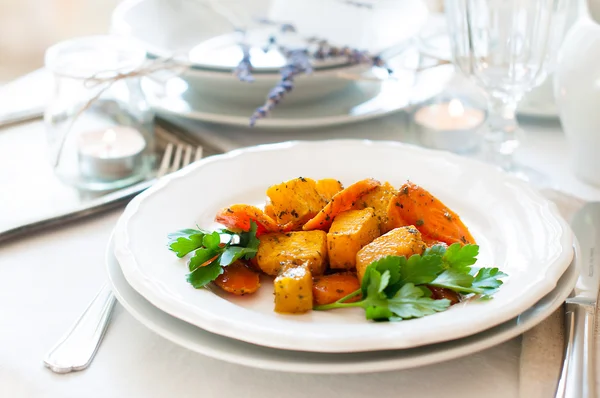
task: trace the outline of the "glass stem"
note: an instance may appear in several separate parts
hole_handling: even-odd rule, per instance
[[[514,166],[513,154],[519,146],[518,134],[519,128],[516,118],[516,108],[517,102],[514,100],[508,100],[499,98],[491,97],[488,103],[488,115],[487,122],[488,128],[484,136],[484,155],[493,163],[507,171],[511,171]]]

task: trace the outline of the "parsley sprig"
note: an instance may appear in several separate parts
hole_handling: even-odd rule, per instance
[[[200,229],[185,229],[177,231],[168,235],[169,247],[180,259],[191,253],[188,262],[188,267],[190,272],[187,276],[187,281],[196,288],[203,287],[223,273],[223,268],[240,259],[250,260],[255,256],[260,242],[256,235],[257,225],[252,221],[250,231],[238,233],[225,229],[214,231],[208,231]]]
[[[496,268],[482,268],[478,269],[471,267],[476,262],[479,249],[478,245],[463,245],[456,243],[448,247],[437,245],[427,249],[422,255],[413,255],[408,258],[401,256],[388,256],[372,263],[366,269],[360,289],[333,303],[314,307],[315,310],[326,310],[338,308],[357,307],[365,308],[366,319],[396,321],[430,315],[447,309],[451,302],[447,299],[435,300],[426,285],[449,289],[462,294],[477,294],[484,298],[489,298],[502,284],[501,278],[508,276]],[[362,294],[362,300],[350,303],[345,301]]]

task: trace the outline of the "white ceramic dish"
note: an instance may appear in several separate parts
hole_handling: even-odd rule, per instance
[[[115,232],[115,254],[129,283],[149,301],[167,313],[214,333],[248,342],[276,348],[324,352],[345,352],[411,348],[469,336],[509,320],[524,311],[552,290],[572,259],[572,234],[567,223],[561,218],[555,206],[524,183],[488,165],[454,155],[398,143],[346,140],[313,142],[291,142],[247,148],[206,159],[162,180],[131,202],[118,222]],[[336,177],[346,184],[371,176],[399,187],[407,179],[423,185],[460,215],[480,245],[479,265],[484,266],[496,265],[510,276],[493,300],[463,303],[441,313],[419,319],[393,323],[366,322],[361,309],[348,309],[329,312],[313,312],[302,315],[281,315],[273,312],[272,285],[266,282],[258,293],[249,297],[233,297],[217,294],[206,289],[195,290],[185,282],[186,262],[178,259],[164,246],[168,232],[196,225],[207,228],[217,227],[213,220],[217,210],[233,203],[262,204],[267,186],[302,175],[314,178]]]
[[[111,18],[111,32],[135,38],[146,50],[150,57],[166,57],[179,56],[191,63],[191,67],[182,73],[181,77],[188,83],[190,91],[194,91],[203,97],[232,103],[259,106],[280,79],[279,70],[286,62],[280,51],[275,48],[265,54],[263,49],[268,42],[268,37],[279,28],[272,26],[256,25],[256,16],[268,16],[275,20],[300,23],[298,33],[278,34],[280,42],[305,43],[304,37],[317,37],[344,38],[350,41],[339,44],[368,50],[362,41],[357,42],[354,37],[359,27],[356,22],[368,19],[373,23],[379,21],[381,25],[370,25],[368,31],[368,39],[379,49],[372,53],[382,54],[391,48],[404,47],[424,23],[427,17],[426,7],[419,1],[409,0],[389,0],[386,9],[369,11],[335,1],[312,5],[320,8],[320,14],[328,12],[335,13],[337,20],[334,28],[321,32],[308,29],[316,27],[325,22],[315,20],[315,13],[301,17],[298,12],[290,14],[291,6],[279,0],[251,0],[240,2],[224,0],[218,2],[177,0],[133,0],[119,3]],[[291,105],[322,98],[343,89],[353,82],[338,78],[336,73],[359,74],[369,70],[369,65],[351,65],[343,56],[333,60],[313,61],[314,71],[309,77],[304,75],[296,77],[294,92],[286,101]],[[239,39],[229,19],[248,30],[247,41],[253,46],[251,52],[255,81],[251,84],[241,82],[232,73],[244,54],[237,44]],[[327,4],[337,4],[345,10],[328,9]],[[390,13],[398,16],[390,27]],[[311,8],[304,3],[301,8],[305,13]],[[215,4],[216,12],[211,9],[210,4]],[[388,34],[392,25],[393,35]],[[325,14],[317,18],[328,18]],[[310,23],[302,24],[307,18]],[[158,23],[162,29],[155,29]],[[370,26],[380,26],[376,30]]]
[[[348,353],[334,354],[279,350],[246,343],[220,336],[195,327],[160,310],[147,301],[128,284],[113,253],[114,249],[112,239],[107,248],[106,262],[109,279],[113,292],[124,307],[140,322],[159,335],[185,348],[213,358],[251,367],[275,371],[306,373],[336,374],[343,373],[363,373],[398,370],[417,367],[466,356],[509,340],[530,329],[551,314],[562,304],[573,288],[578,274],[575,260],[560,279],[555,289],[519,316],[493,328],[465,338],[412,349],[363,353]]]
[[[259,120],[255,126],[262,128],[294,129],[322,127],[352,123],[380,117],[402,110],[413,104],[422,102],[438,94],[453,75],[453,67],[448,65],[426,70],[417,74],[400,66],[414,64],[417,60],[417,53],[412,50],[408,50],[392,60],[397,67],[394,79],[376,81],[370,80],[353,82],[344,89],[314,101],[293,101],[296,91],[291,92],[271,113],[267,118]],[[214,123],[248,127],[250,117],[258,106],[263,105],[264,99],[254,102],[233,102],[200,95],[195,89],[190,88],[188,81],[180,78],[172,78],[163,85],[148,79],[143,80],[143,87],[153,108],[159,113]],[[223,85],[216,83],[215,87],[229,87],[227,92],[231,95],[242,95],[249,84],[229,80]],[[368,79],[376,76],[383,77],[380,70],[375,70],[363,75]],[[307,80],[316,76],[307,76]],[[255,94],[247,93],[250,97]]]

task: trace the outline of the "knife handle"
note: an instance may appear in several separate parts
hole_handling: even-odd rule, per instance
[[[596,398],[596,393],[594,371],[595,367],[594,342],[594,326],[595,316],[594,307],[577,303],[566,303],[565,314],[565,351],[564,360],[556,395],[557,398]]]

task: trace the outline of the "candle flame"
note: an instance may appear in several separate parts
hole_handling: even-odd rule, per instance
[[[464,113],[464,108],[462,102],[458,99],[452,99],[449,104],[448,107],[448,111],[450,116],[453,117],[459,117],[463,115]]]
[[[110,145],[116,141],[116,131],[112,129],[107,129],[103,135],[102,140],[105,144]]]

